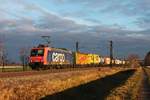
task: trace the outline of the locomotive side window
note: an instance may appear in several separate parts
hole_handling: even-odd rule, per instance
[[[31,50],[31,56],[43,56],[44,54],[44,49],[35,49]]]
[[[43,56],[44,54],[44,50],[42,49],[40,50],[38,50],[38,56]]]

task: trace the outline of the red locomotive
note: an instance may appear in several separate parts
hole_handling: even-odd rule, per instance
[[[38,45],[40,46],[31,49],[30,60],[29,65],[30,65],[32,69],[36,69],[40,68],[46,69],[50,67],[54,67],[52,66],[56,67],[57,65],[57,67],[61,65],[65,65],[65,66],[73,64],[73,59],[72,52],[68,50],[65,50],[53,48],[46,46],[42,45]],[[43,67],[44,65],[44,68]]]

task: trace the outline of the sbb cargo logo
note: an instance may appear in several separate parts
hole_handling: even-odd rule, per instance
[[[55,62],[65,62],[65,55],[60,53],[53,53],[52,56],[52,61]]]

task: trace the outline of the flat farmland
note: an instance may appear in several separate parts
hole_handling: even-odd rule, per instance
[[[24,71],[22,70],[30,71],[32,69],[28,66],[23,69],[23,66],[0,66],[0,72],[15,72]]]
[[[1,78],[0,81],[0,91],[1,97],[0,95],[0,100],[36,100],[40,99],[45,100],[71,100],[69,99],[76,100],[94,100],[101,99],[114,98],[115,93],[114,95],[113,91],[116,91],[117,87],[121,87],[125,85],[129,87],[129,89],[134,88],[129,86],[128,85],[128,80],[129,80],[131,84],[133,80],[137,81],[140,77],[141,76],[137,76],[139,72],[140,74],[140,69],[135,69],[123,68],[117,67],[119,68],[102,68],[86,70],[81,70],[72,71],[57,73],[49,73],[36,75],[32,76],[33,75],[27,76],[15,77]],[[120,97],[124,94],[120,94],[116,97]],[[128,89],[124,90],[128,92]],[[135,78],[136,75],[138,78]]]
[[[4,68],[2,67],[7,68],[23,68],[23,66],[0,66],[0,68]]]

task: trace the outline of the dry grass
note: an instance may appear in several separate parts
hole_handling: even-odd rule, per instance
[[[135,73],[125,82],[126,83],[120,86],[121,87],[116,88],[113,90],[111,92],[107,98],[105,99],[108,100],[137,100],[138,96],[139,89],[141,85],[142,77],[142,70],[141,68],[137,68]]]
[[[84,84],[91,81],[101,78],[105,77],[105,76],[113,74],[123,70],[125,70],[126,69],[116,68],[112,68],[114,69],[100,70],[94,70],[77,71],[73,71],[62,73],[53,73],[44,75],[32,76],[25,77],[11,78],[0,79],[0,91],[1,97],[0,95],[0,100],[36,100],[47,95],[48,95],[65,90],[66,89],[77,86],[81,84]]]

